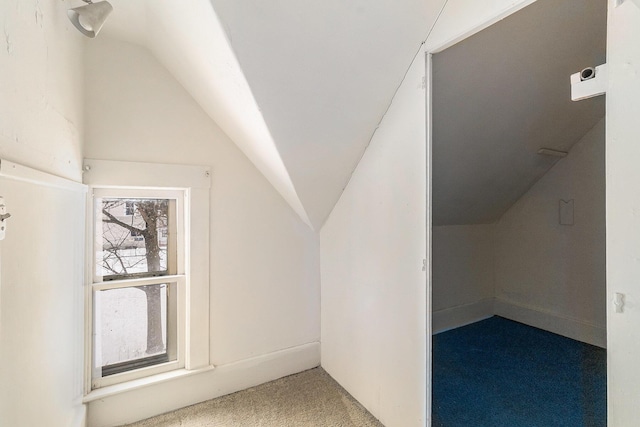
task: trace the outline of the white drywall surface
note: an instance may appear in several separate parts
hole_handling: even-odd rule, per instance
[[[219,368],[205,375],[206,380],[176,381],[174,392],[182,390],[188,398],[174,399],[158,390],[165,390],[167,386],[150,387],[109,399],[102,399],[89,404],[89,420],[92,425],[109,425],[163,412],[247,387],[320,364],[318,343],[320,337],[319,240],[317,234],[306,225],[255,167],[188,94],[145,48],[107,38],[94,39],[86,49],[86,71],[92,82],[86,87],[87,110],[86,155],[90,158],[180,164],[210,165],[212,169],[210,240],[211,290],[211,362]],[[249,365],[258,366],[275,353],[288,348],[295,357],[295,348],[316,342],[301,353],[304,357],[288,361],[288,366],[253,375],[223,367],[253,359]],[[121,403],[153,398],[165,396],[141,409],[137,404],[121,407]],[[192,389],[194,383],[206,386]]]
[[[496,225],[495,262],[496,297],[499,302],[516,306],[529,312],[533,317],[514,319],[573,338],[605,346],[605,185],[604,160],[605,123],[603,119],[574,146],[568,156],[561,160],[503,215]],[[574,200],[574,214],[573,225],[560,225],[559,208],[561,200]],[[512,312],[497,312],[502,315]]]
[[[424,426],[426,421],[426,355],[427,313],[426,273],[422,268],[426,253],[426,167],[425,92],[422,87],[425,65],[423,54],[419,54],[338,203],[321,231],[322,317],[322,365],[340,384],[388,427],[405,427]]]
[[[67,17],[65,3],[57,0],[7,0],[0,2],[0,35],[0,128],[0,157],[31,167],[78,181],[81,177],[82,97],[83,76],[82,63],[82,35],[72,26]]]
[[[456,326],[493,315],[494,281],[494,225],[463,225],[459,226],[433,226],[432,231],[432,294],[433,328],[434,333]],[[474,315],[458,317],[459,313],[472,311]],[[480,305],[484,309],[477,312]]]
[[[2,177],[0,181],[0,193],[4,198],[8,211],[12,216],[6,222],[7,230],[6,239],[0,242],[0,425],[5,426],[82,426],[85,411],[81,401],[83,390],[84,334],[82,271],[83,273],[85,193],[39,186]]]
[[[640,128],[637,123],[640,113],[640,10],[636,2],[626,1],[616,8],[614,0],[609,2],[608,41],[608,59],[609,85],[607,93],[606,166],[607,176],[606,192],[607,256],[607,288],[608,390],[608,425],[616,427],[636,425],[640,416],[640,370],[637,365],[640,358],[640,267],[640,193],[637,189],[640,178]],[[615,293],[624,293],[626,302],[623,313],[615,313],[612,302]]]
[[[41,187],[0,178],[0,196],[4,196],[11,214],[7,237],[0,245],[0,394],[0,424],[10,426],[82,426],[85,409],[81,403],[83,354],[82,325],[82,262],[84,231],[84,194]],[[82,156],[82,36],[70,23],[66,14],[67,4],[57,0],[7,0],[0,3],[0,158],[80,181]],[[33,402],[38,402],[38,409],[34,411]]]

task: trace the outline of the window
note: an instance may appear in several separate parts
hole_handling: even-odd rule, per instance
[[[130,215],[134,215],[135,211],[135,202],[131,201],[126,201],[125,204],[125,215],[130,216]]]
[[[94,235],[92,297],[93,305],[92,333],[93,343],[92,389],[98,387],[156,373],[177,369],[186,366],[183,358],[184,338],[183,321],[177,314],[185,312],[179,301],[184,299],[186,280],[185,267],[184,191],[173,190],[125,189],[106,189],[94,188],[93,193],[93,207]]]
[[[86,371],[85,394],[89,399],[139,386],[139,379],[146,385],[211,367],[209,356],[209,213],[210,169],[205,166],[196,166],[126,162],[85,159],[83,180],[90,188],[86,280]]]

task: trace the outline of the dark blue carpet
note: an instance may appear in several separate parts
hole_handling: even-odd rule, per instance
[[[433,336],[433,427],[606,427],[606,350],[496,316],[486,320]]]

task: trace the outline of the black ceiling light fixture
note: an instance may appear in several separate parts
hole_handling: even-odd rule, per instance
[[[75,27],[83,34],[88,37],[93,38],[96,36],[104,24],[108,16],[113,10],[113,6],[106,1],[94,3],[90,0],[82,0],[86,3],[86,5],[70,9],[67,12],[69,18]]]

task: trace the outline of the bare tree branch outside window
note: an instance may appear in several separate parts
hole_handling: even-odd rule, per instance
[[[97,268],[105,280],[115,280],[135,277],[164,275],[168,274],[167,267],[167,245],[169,200],[161,199],[102,199],[102,257],[97,262]],[[147,343],[146,354],[151,355],[166,351],[166,345],[163,341],[161,310],[161,290],[159,286],[139,286],[138,289],[146,294],[147,310]]]

